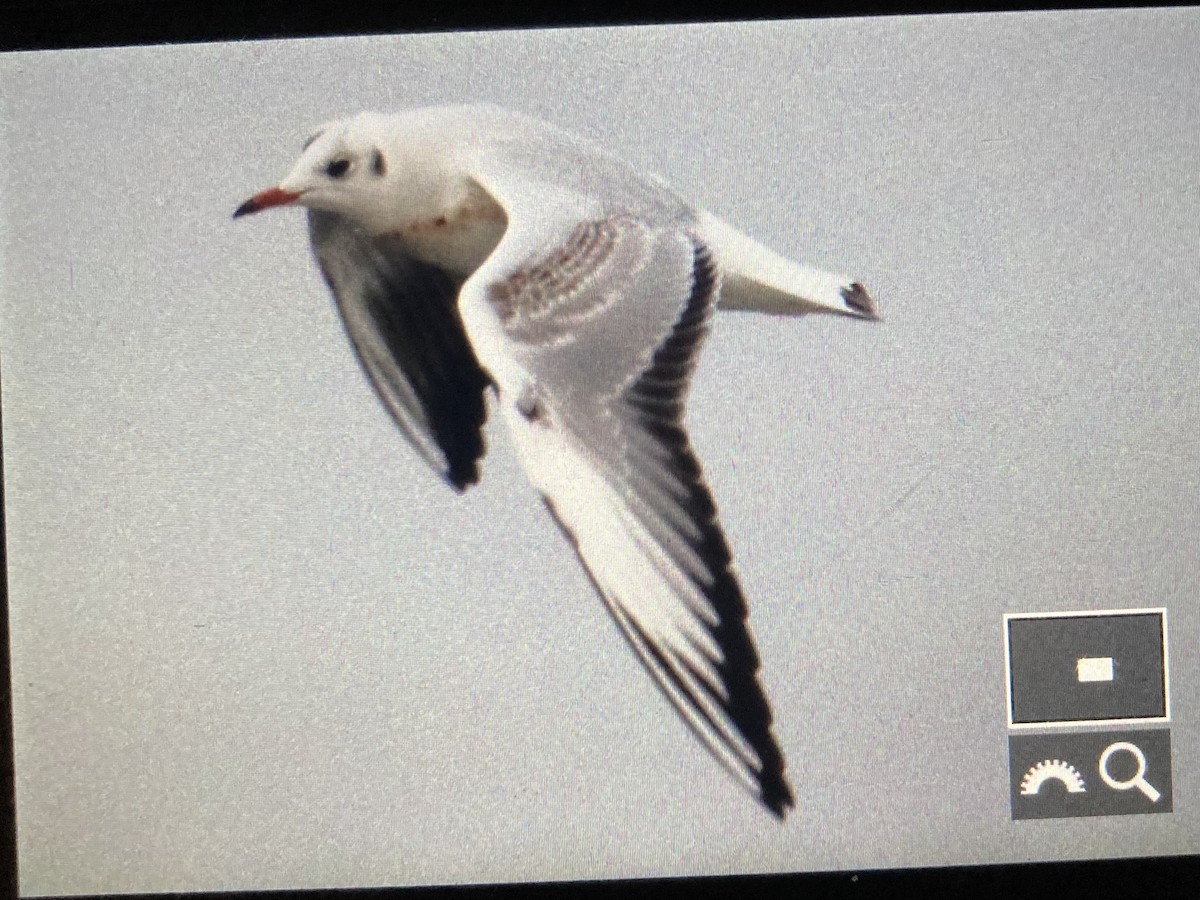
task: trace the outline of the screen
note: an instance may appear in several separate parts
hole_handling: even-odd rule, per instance
[[[498,883],[927,867],[1200,854],[1197,797],[1200,441],[1199,341],[1200,13],[1179,9],[478,32],[5,53],[0,60],[0,347],[4,492],[20,892],[23,896]]]

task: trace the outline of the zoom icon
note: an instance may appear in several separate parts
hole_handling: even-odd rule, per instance
[[[1119,741],[1110,745],[1102,752],[1099,762],[1099,774],[1104,783],[1113,790],[1121,791],[1137,789],[1153,804],[1161,800],[1161,793],[1146,781],[1147,759],[1140,747],[1128,741]],[[1114,754],[1119,752],[1130,754],[1136,763],[1136,770],[1130,778],[1124,779],[1114,778],[1108,768]]]

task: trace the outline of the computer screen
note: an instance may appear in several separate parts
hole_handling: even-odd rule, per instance
[[[1200,14],[1192,8],[483,31],[12,52],[0,56],[0,393],[19,886],[22,896],[520,883],[919,868],[1200,854],[1197,796],[1200,467],[1199,304]]]

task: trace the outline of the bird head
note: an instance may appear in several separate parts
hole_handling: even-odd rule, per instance
[[[400,197],[393,196],[402,185],[397,181],[394,153],[388,152],[385,130],[379,117],[365,113],[352,119],[326,124],[304,144],[300,157],[290,172],[277,186],[258,193],[239,206],[233,214],[235,218],[273,207],[296,204],[314,209],[341,214],[364,225],[371,226],[390,209],[395,210]]]

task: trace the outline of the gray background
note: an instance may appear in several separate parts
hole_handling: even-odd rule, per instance
[[[3,411],[21,884],[29,894],[381,884],[902,866],[1198,851],[1197,607],[1200,219],[1200,14],[1182,10],[435,36],[69,52],[0,59]],[[689,416],[743,579],[799,807],[782,827],[737,789],[677,719],[628,650],[516,464],[507,435],[493,427],[484,485],[458,498],[425,470],[366,386],[311,258],[298,211],[230,222],[235,205],[283,176],[318,123],[358,111],[467,100],[500,101],[597,138],[780,251],[861,277],[881,302],[882,325],[722,314],[700,368]],[[1152,606],[1170,610],[1175,814],[1014,824],[1009,817],[1002,612]]]

